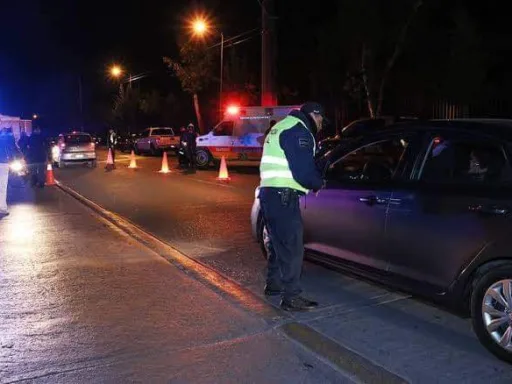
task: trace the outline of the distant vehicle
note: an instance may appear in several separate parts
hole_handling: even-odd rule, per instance
[[[216,125],[208,134],[200,136],[196,139],[197,146],[196,153],[196,163],[198,167],[207,167],[213,162],[219,162],[223,156],[228,160],[250,161],[257,162],[261,161],[264,134],[272,120],[279,121],[283,119],[294,109],[299,109],[299,106],[253,107],[242,107],[230,106],[226,110],[223,120]]]
[[[157,128],[146,128],[135,141],[134,145],[134,149],[137,154],[148,153],[152,155],[156,155],[168,150],[177,150],[179,146],[179,136],[177,136],[172,128],[164,127]]]
[[[97,166],[96,144],[95,144],[91,135],[87,133],[75,131],[67,134],[61,134],[58,139],[57,144],[52,147],[52,159],[55,165],[61,168],[63,168],[71,164],[86,164],[92,168]]]
[[[512,120],[504,121],[475,120],[455,121],[430,121],[400,124],[346,141],[326,154],[324,173],[325,187],[317,194],[302,196],[300,204],[304,226],[304,245],[308,255],[328,264],[431,299],[471,316],[474,330],[482,344],[499,358],[512,364],[512,220]],[[251,212],[252,231],[266,256],[270,240],[257,197]]]
[[[342,139],[358,137],[365,134],[371,133],[390,125],[400,122],[416,121],[419,119],[412,117],[400,117],[386,116],[381,118],[373,119],[368,118],[356,120],[350,123],[342,129],[341,134],[327,138],[319,142],[317,154],[320,156],[324,154],[338,145]]]
[[[137,139],[137,135],[135,134],[122,134],[118,136],[118,140],[117,147],[121,152],[129,152],[133,150],[135,150],[135,143]]]

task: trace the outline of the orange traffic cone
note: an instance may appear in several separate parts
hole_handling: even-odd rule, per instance
[[[219,172],[219,174],[217,178],[217,180],[222,181],[229,181],[230,179],[228,172],[225,156],[222,156],[221,161]]]
[[[130,163],[128,167],[128,168],[133,169],[134,169],[138,168],[136,162],[135,154],[133,150],[132,149],[131,154]]]
[[[107,160],[106,166],[105,167],[106,171],[111,171],[116,168],[113,160],[112,152],[111,148],[109,148]]]
[[[56,185],[52,165],[53,164],[49,163],[47,165],[46,180],[45,185],[47,186],[51,186]]]
[[[164,151],[162,161],[162,166],[160,171],[158,172],[161,173],[165,173],[163,174],[170,173],[169,167],[168,165],[167,152]]]

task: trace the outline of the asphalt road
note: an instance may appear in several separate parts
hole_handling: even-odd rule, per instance
[[[169,174],[159,174],[160,158],[138,157],[139,170],[128,169],[128,156],[118,155],[117,170],[105,173],[103,161],[95,170],[80,167],[55,171],[58,180],[103,207],[124,217],[172,245],[188,256],[212,267],[260,296],[264,280],[265,263],[250,233],[249,214],[258,180],[257,168],[244,166],[229,166],[231,181],[228,185],[216,181],[217,170],[198,171],[194,176],[175,170]],[[322,304],[317,311],[295,315],[296,320],[312,327],[349,350],[353,351],[413,383],[479,383],[483,382],[508,383],[512,378],[510,366],[497,360],[482,347],[473,335],[469,321],[400,293],[341,274],[311,263],[306,263],[303,276],[303,285],[308,295]],[[170,157],[171,167],[176,165],[174,158]],[[101,152],[102,160],[107,157]]]
[[[56,187],[42,191],[14,190],[11,194],[11,214],[0,222],[0,383],[260,383],[352,383],[351,379],[290,339],[272,321],[224,297],[203,282],[131,238]]]

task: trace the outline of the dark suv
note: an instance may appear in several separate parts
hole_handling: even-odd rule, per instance
[[[512,121],[433,121],[399,124],[379,132],[348,141],[326,154],[324,172],[326,187],[316,196],[312,194],[303,197],[301,207],[304,223],[304,242],[307,253],[328,263],[434,300],[470,315],[478,338],[489,350],[501,359],[512,363]],[[257,198],[251,216],[254,235],[262,245],[269,241]]]

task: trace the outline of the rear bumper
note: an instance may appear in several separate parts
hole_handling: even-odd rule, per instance
[[[85,162],[92,161],[96,160],[96,153],[94,152],[83,152],[81,153],[62,153],[59,160],[63,162]]]
[[[160,149],[164,150],[167,149],[177,149],[179,145],[177,144],[170,144],[168,145],[158,145],[157,148]]]

